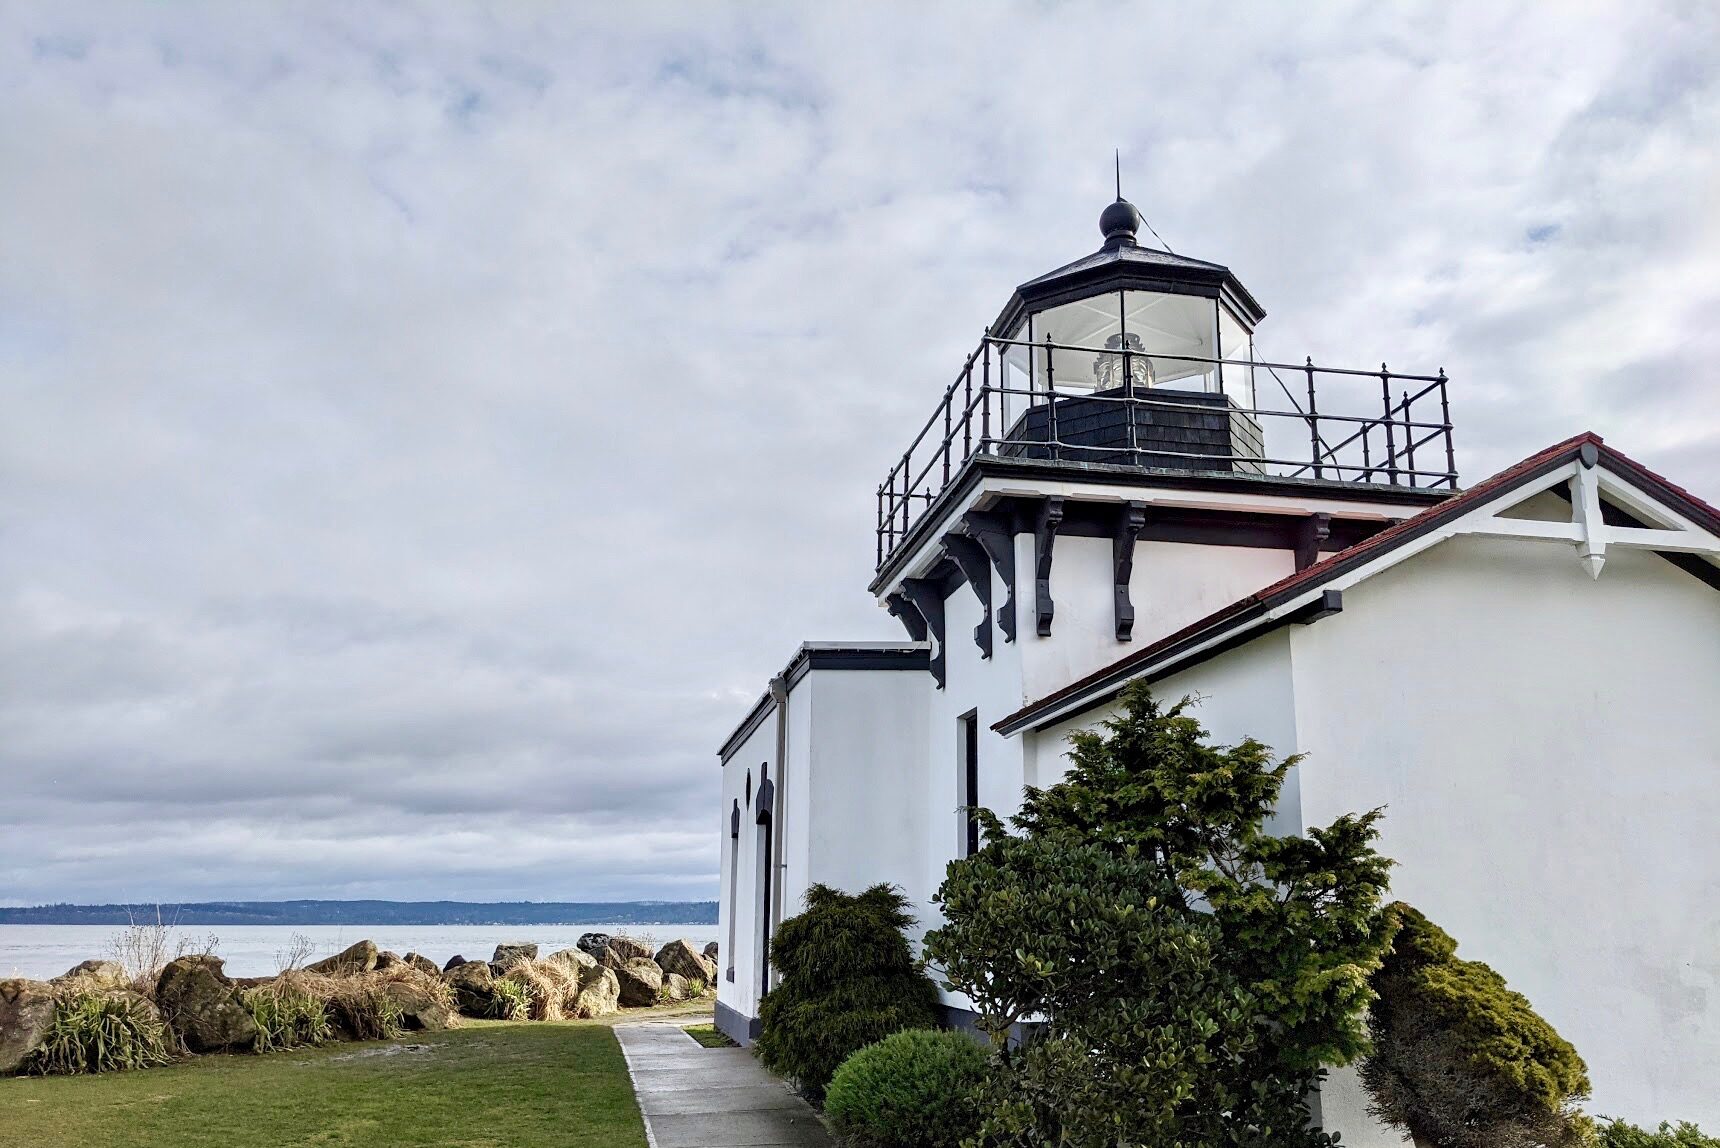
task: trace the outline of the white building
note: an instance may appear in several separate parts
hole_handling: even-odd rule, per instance
[[[1490,962],[1580,1049],[1592,1071],[1595,1111],[1642,1121],[1682,1118],[1720,1126],[1720,513],[1587,434],[1559,444],[1461,492],[1454,467],[1445,378],[1254,363],[1252,333],[1264,312],[1227,268],[1137,246],[1138,213],[1120,199],[1102,215],[1102,250],[1020,287],[879,492],[876,599],[907,627],[907,643],[803,646],[723,746],[720,1026],[746,1042],[770,981],[765,940],[813,881],[851,890],[885,880],[905,889],[929,929],[945,865],[973,846],[967,805],[1015,812],[1023,787],[1053,784],[1066,768],[1066,735],[1103,719],[1124,682],[1146,678],[1161,696],[1201,695],[1198,715],[1221,743],[1255,735],[1281,755],[1304,753],[1277,814],[1281,833],[1385,805],[1382,851],[1399,862],[1392,891],[1455,933],[1464,956]],[[1336,1073],[1320,1097],[1324,1124],[1361,1148],[1402,1142],[1370,1121],[1352,1076]],[[957,1022],[966,1000],[946,996]]]

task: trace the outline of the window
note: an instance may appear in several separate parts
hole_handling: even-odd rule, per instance
[[[960,804],[961,847],[958,856],[971,856],[979,851],[980,825],[977,813],[979,803],[978,760],[979,733],[977,711],[970,711],[958,718],[959,736],[959,758],[961,763]]]

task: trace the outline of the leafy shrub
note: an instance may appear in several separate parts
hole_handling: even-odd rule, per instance
[[[244,1001],[257,1027],[254,1051],[262,1053],[320,1044],[332,1038],[333,1030],[324,1000],[288,976],[244,991]]]
[[[494,980],[491,984],[491,995],[484,1010],[488,1018],[516,1021],[529,1019],[532,1007],[532,992],[528,985],[519,980],[506,977]]]
[[[760,1012],[762,1031],[755,1045],[768,1069],[794,1079],[809,1095],[820,1095],[838,1066],[854,1052],[906,1028],[934,1028],[938,1021],[936,988],[913,957],[904,930],[914,923],[903,894],[892,886],[880,883],[855,896],[815,884],[805,894],[805,912],[782,922],[771,941],[770,960],[781,976],[780,984],[764,998]]]
[[[1681,1121],[1674,1125],[1662,1121],[1657,1131],[1650,1131],[1626,1122],[1601,1118],[1596,1139],[1601,1148],[1720,1148],[1720,1138],[1706,1136],[1696,1125]]]
[[[1369,977],[1387,949],[1391,931],[1381,904],[1391,863],[1373,849],[1379,812],[1348,816],[1298,837],[1274,837],[1263,829],[1296,758],[1278,760],[1257,740],[1216,747],[1183,702],[1161,710],[1144,684],[1123,691],[1118,717],[1071,737],[1071,768],[1059,784],[1026,792],[1012,835],[990,811],[978,810],[985,844],[974,856],[952,862],[936,897],[947,922],[925,938],[926,959],[974,1003],[978,1024],[1000,1048],[997,1067],[981,1088],[982,1141],[989,1145],[1274,1145],[1278,1148],[1317,1148],[1333,1139],[1310,1124],[1309,1098],[1323,1066],[1348,1063],[1365,1051]],[[1002,1047],[1018,1021],[1043,1018],[1024,1046]]]
[[[977,1131],[979,1121],[973,1091],[986,1074],[987,1056],[969,1035],[950,1031],[906,1030],[860,1050],[843,1062],[831,1079],[825,1098],[825,1110],[837,1129],[857,1144],[887,1148],[954,1148]]]
[[[54,1016],[40,1044],[34,1049],[21,1070],[29,1074],[79,1074],[138,1069],[169,1063],[176,1047],[172,1036],[151,1005],[133,993],[73,993],[56,999]]]
[[[1371,981],[1379,997],[1369,1018],[1374,1050],[1361,1066],[1361,1078],[1376,1116],[1442,1148],[1556,1148],[1586,1144],[1593,1127],[1575,1108],[1590,1090],[1585,1065],[1575,1049],[1488,965],[1457,958],[1455,940],[1410,906],[1398,902],[1389,910],[1399,926],[1390,955]]]

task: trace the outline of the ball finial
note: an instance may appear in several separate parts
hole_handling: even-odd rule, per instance
[[[1107,249],[1124,246],[1136,246],[1136,233],[1142,225],[1143,217],[1134,205],[1119,197],[1116,201],[1107,206],[1100,216],[1099,224]]]

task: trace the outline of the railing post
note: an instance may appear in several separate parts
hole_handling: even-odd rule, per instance
[[[1369,434],[1372,424],[1364,422],[1361,428],[1360,437],[1363,456],[1363,462],[1362,481],[1373,482],[1373,469],[1371,461]],[[1340,479],[1342,474],[1340,470]]]
[[[991,387],[990,379],[991,369],[991,343],[989,333],[983,343],[982,372],[982,431],[980,445],[980,453],[990,453]]]
[[[1406,388],[1402,393],[1402,399],[1401,408],[1405,417],[1405,450],[1409,475],[1409,485],[1413,487],[1418,485],[1415,458],[1415,430],[1410,415],[1410,401]]]
[[[944,397],[944,431],[942,452],[943,456],[942,471],[943,482],[946,487],[950,481],[951,461],[951,450],[953,438],[952,413],[952,406],[954,399],[953,387]]]
[[[876,522],[875,532],[876,544],[875,569],[882,566],[884,558],[884,503],[883,485],[878,488],[877,495]]]
[[[1447,379],[1442,366],[1438,372],[1438,381],[1442,413],[1442,432],[1444,437],[1447,468],[1447,481],[1449,488],[1456,489],[1457,485],[1452,434],[1446,384]]]
[[[1386,440],[1386,469],[1390,483],[1396,486],[1399,482],[1399,475],[1396,463],[1396,451],[1389,393],[1390,376],[1386,364],[1382,362],[1380,376],[1382,388],[1382,398],[1384,425]]]
[[[903,488],[902,492],[901,513],[902,518],[901,529],[901,534],[904,539],[908,533],[911,501],[911,449],[904,454],[901,466]]]
[[[1046,376],[1048,403],[1048,433],[1050,441],[1050,457],[1055,460],[1061,460],[1061,446],[1057,418],[1057,403],[1053,362],[1053,347],[1051,334],[1045,336]]]
[[[962,424],[964,448],[964,462],[972,453],[971,433],[972,411],[972,358],[970,357],[965,365],[963,375],[963,390],[964,394]]]
[[[1318,427],[1316,392],[1314,377],[1315,369],[1311,356],[1305,356],[1305,366],[1307,385],[1308,416],[1314,476],[1318,479],[1323,478],[1323,469],[1321,465],[1321,445]]]

